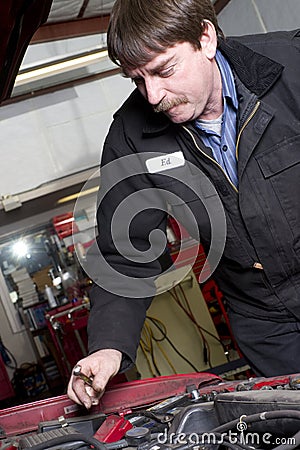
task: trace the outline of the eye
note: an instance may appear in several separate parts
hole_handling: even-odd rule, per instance
[[[144,80],[140,77],[135,77],[131,76],[128,74],[124,72],[121,72],[122,77],[128,79],[130,79],[132,83],[135,83],[137,85],[142,83],[143,81]]]
[[[166,78],[172,75],[173,75],[173,74],[175,70],[175,65],[171,65],[173,66],[170,66],[162,70],[158,73],[159,76],[163,78]]]
[[[144,79],[141,77],[133,77],[135,78],[131,78],[131,80],[136,86],[144,84]]]

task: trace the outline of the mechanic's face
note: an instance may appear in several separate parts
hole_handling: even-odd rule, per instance
[[[201,49],[195,49],[189,42],[179,43],[162,53],[155,54],[152,60],[145,65],[137,68],[128,73],[141,93],[153,107],[156,112],[164,112],[175,124],[193,120],[198,118],[211,119],[217,118],[222,112],[222,90],[220,74],[214,57],[216,50],[216,37],[210,35],[214,33],[208,25],[207,30],[200,39]]]

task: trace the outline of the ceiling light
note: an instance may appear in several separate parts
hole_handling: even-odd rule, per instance
[[[54,75],[83,67],[89,64],[98,62],[100,58],[101,59],[108,56],[107,50],[102,50],[70,59],[62,61],[58,61],[53,63],[46,66],[34,68],[28,71],[21,72],[16,76],[15,86],[19,86],[29,82],[35,81],[40,79],[46,77]]]
[[[23,257],[27,255],[28,253],[28,246],[24,240],[22,240],[15,242],[15,244],[13,246],[13,253],[18,257]]]
[[[61,198],[57,201],[57,204],[60,204],[65,203],[70,201],[75,200],[80,197],[86,196],[96,192],[99,190],[99,186],[95,186],[95,187],[82,191],[79,192],[65,197]]]

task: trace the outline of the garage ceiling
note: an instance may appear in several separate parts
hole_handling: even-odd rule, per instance
[[[98,16],[102,16],[104,14],[109,14],[114,3],[114,0],[53,0],[53,2],[47,22],[48,24],[50,23],[80,19],[84,18],[84,19]],[[228,2],[228,0],[216,0],[213,2],[218,13]]]
[[[104,31],[106,31],[110,12],[115,0],[53,0],[50,12],[47,21],[33,36],[32,43],[59,39],[94,34]]]
[[[36,33],[33,37],[32,42],[41,42],[70,37],[81,36],[106,31],[109,19],[109,15],[115,0],[53,0],[52,6],[47,21]],[[230,0],[214,0],[213,3],[217,14],[228,4]]]

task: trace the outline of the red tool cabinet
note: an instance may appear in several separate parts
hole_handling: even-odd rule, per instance
[[[46,323],[60,359],[61,363],[61,370],[66,378],[67,380],[71,373],[73,367],[77,361],[87,355],[87,335],[86,331],[89,309],[89,304],[85,302],[78,302],[75,304],[69,304],[55,308],[48,312],[46,316]]]

